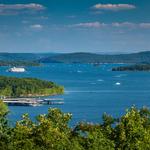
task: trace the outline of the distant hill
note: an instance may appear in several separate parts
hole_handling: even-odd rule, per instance
[[[121,54],[109,55],[103,54],[85,53],[76,53],[60,54],[53,56],[49,56],[45,58],[46,57],[41,58],[39,61],[43,63],[56,63],[54,62],[61,63],[150,63],[150,51],[146,51],[144,52],[135,53],[129,54]]]
[[[9,62],[13,61],[13,62],[17,61],[31,62],[50,63],[150,63],[150,51],[146,51],[144,52],[135,53],[127,54],[109,54],[111,55],[106,54],[102,54],[86,53],[81,53],[83,52],[77,53],[0,53],[0,62],[4,62],[5,61]]]
[[[53,53],[4,53],[4,52],[2,53],[1,51],[0,56],[0,61],[33,61],[41,59],[47,57],[54,56],[57,54]]]
[[[112,68],[112,71],[150,71],[150,64],[135,64],[135,65],[121,66]]]

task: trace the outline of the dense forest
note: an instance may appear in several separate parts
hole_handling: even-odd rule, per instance
[[[12,53],[0,52],[0,60],[3,61],[23,61],[21,60],[28,61],[37,61],[37,60],[50,56],[48,57],[56,55],[55,53]]]
[[[121,66],[113,68],[112,67],[112,71],[150,71],[150,64],[135,64],[135,65]]]
[[[62,94],[64,92],[64,88],[61,86],[56,85],[54,82],[46,81],[34,78],[20,78],[12,77],[0,76],[0,96],[7,97],[26,97],[41,96],[54,95],[58,94]]]
[[[36,121],[33,122],[30,118],[28,114],[24,114],[21,120],[17,121],[15,125],[11,126],[7,119],[8,109],[6,105],[0,100],[0,149],[3,150],[150,150],[150,110],[146,108],[143,108],[139,110],[137,108],[133,107],[127,110],[126,114],[125,114],[119,118],[113,118],[112,116],[105,114],[103,116],[103,121],[97,124],[82,122],[77,124],[71,128],[68,124],[72,117],[71,113],[62,113],[59,109],[53,108],[49,109],[48,113],[43,115],[42,114],[36,117]]]
[[[29,62],[50,63],[144,63],[142,62],[150,63],[150,51],[146,51],[144,52],[133,53],[127,54],[105,54],[87,53],[80,52],[76,53],[0,53],[0,61],[12,62],[19,61]]]
[[[7,60],[3,61],[5,60],[0,60],[0,66],[40,66],[40,63],[36,61],[5,61]]]
[[[73,53],[59,54],[52,56],[44,57],[40,59],[40,62],[47,63],[80,63],[144,63],[142,62],[150,63],[150,51],[146,51],[146,52],[133,53],[129,54],[113,54],[109,55],[107,54],[103,54],[85,53]]]

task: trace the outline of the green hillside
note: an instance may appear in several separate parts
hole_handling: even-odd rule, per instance
[[[144,52],[128,54],[124,54],[108,55],[101,54],[85,53],[73,53],[61,54],[44,58],[40,59],[40,62],[47,63],[52,63],[56,62],[63,63],[141,63],[146,62],[150,63],[150,52],[148,51]]]
[[[60,86],[55,84],[55,83],[50,81],[46,81],[34,78],[20,78],[12,77],[0,76],[0,96],[5,97],[27,97],[44,96],[53,95],[62,94],[64,92],[64,88]]]
[[[112,67],[112,71],[150,71],[150,64],[135,64],[135,65],[121,66],[113,68]]]
[[[0,60],[0,66],[40,66],[40,63],[36,61],[16,61],[18,60],[14,61]]]
[[[52,56],[54,56],[57,54],[53,53],[12,53],[0,52],[0,60],[3,61],[34,61],[50,56],[48,57]]]

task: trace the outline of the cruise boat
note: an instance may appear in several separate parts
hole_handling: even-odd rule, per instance
[[[26,71],[25,68],[21,67],[13,67],[11,68],[7,71],[12,72],[19,72],[17,73],[21,72],[25,72]]]

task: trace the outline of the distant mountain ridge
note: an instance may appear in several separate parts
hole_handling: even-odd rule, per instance
[[[82,53],[74,53],[60,54],[53,56],[48,57],[40,59],[39,61],[43,63],[56,63],[54,62],[61,63],[150,63],[150,51],[146,51],[144,52],[135,53],[127,54],[118,54],[110,55],[102,54],[86,53],[80,52]]]
[[[0,61],[25,61],[45,63],[150,63],[150,51],[144,51],[146,52],[142,52],[127,54],[105,54],[87,53],[82,52],[72,53],[0,53]]]
[[[50,56],[54,56],[56,54],[52,53],[11,53],[1,52],[0,55],[0,61],[36,61],[43,58]]]

